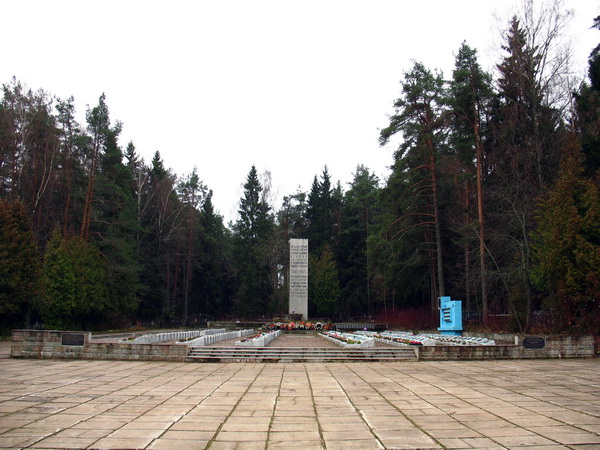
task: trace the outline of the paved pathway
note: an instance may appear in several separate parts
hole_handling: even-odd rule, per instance
[[[445,448],[471,448],[584,449],[600,448],[600,360],[560,360],[526,361],[284,364],[209,364],[187,363],[0,359],[0,448],[149,448],[272,449],[281,447],[310,449]]]

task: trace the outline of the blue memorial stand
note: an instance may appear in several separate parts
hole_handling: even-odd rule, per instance
[[[463,328],[462,327],[462,302],[459,300],[452,300],[448,295],[443,297],[439,297],[440,326],[438,329],[442,334],[449,335],[462,335]]]

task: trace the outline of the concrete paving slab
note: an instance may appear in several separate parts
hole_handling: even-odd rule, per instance
[[[262,417],[272,417],[273,413],[273,410],[255,410],[249,409],[237,408],[231,413],[229,417],[253,417],[257,418]]]
[[[508,436],[500,436],[502,437],[494,436],[493,438],[495,441],[509,448],[513,448],[526,446],[543,445],[549,445],[556,444],[557,442],[539,435],[533,434],[533,433],[528,435]]]
[[[134,449],[145,448],[151,444],[154,439],[149,437],[145,438],[113,438],[109,436],[109,437],[98,440],[90,445],[95,448],[108,449]]]
[[[277,433],[287,433],[295,432],[310,433],[314,432],[319,433],[319,428],[316,420],[313,422],[289,423],[285,423],[277,422],[273,423],[269,429],[271,437]],[[283,435],[279,435],[279,437],[285,437],[285,434]]]
[[[98,439],[106,436],[105,430],[90,430],[70,428],[65,430],[64,430],[54,434],[54,437],[70,438],[94,438]]]
[[[208,440],[191,440],[169,439],[159,438],[151,443],[151,444],[148,448],[152,449],[167,450],[196,450],[200,449],[207,448],[210,441]]]
[[[282,441],[276,441],[270,440],[268,443],[268,449],[283,448],[287,448],[309,450],[321,450],[325,448],[319,440],[310,441],[306,440],[300,440],[291,442],[286,439]]]
[[[266,432],[269,431],[269,421],[261,422],[248,423],[240,422],[230,419],[221,428],[222,432],[243,432],[262,431]]]
[[[322,431],[327,432],[333,432],[342,431],[348,429],[356,430],[355,429],[368,431],[369,427],[358,417],[343,417],[331,418],[332,420],[328,421],[324,421],[322,417],[318,417],[319,426]]]
[[[170,430],[165,432],[160,435],[160,439],[175,440],[181,440],[186,441],[190,440],[201,441],[209,441],[213,438],[215,434],[214,430],[210,431],[178,431],[180,430],[172,431]]]
[[[381,442],[384,446],[384,448],[403,449],[438,449],[443,448],[442,444],[441,444],[426,436],[419,439],[412,437],[405,438],[401,436],[390,438],[382,438]]]
[[[36,443],[40,439],[35,437],[25,436],[0,436],[0,448],[25,448]]]
[[[324,430],[322,434],[326,442],[327,441],[345,441],[366,440],[373,439],[373,436],[368,429],[357,430],[353,427],[347,427],[342,421],[337,430],[333,431],[328,431]]]
[[[578,428],[583,430],[588,431],[595,434],[600,434],[600,424],[593,425],[581,424],[582,425],[578,425]]]
[[[33,444],[28,448],[55,449],[73,449],[86,448],[98,441],[98,437],[83,437],[75,438],[53,437],[49,437]]]
[[[209,442],[209,448],[212,450],[255,450],[258,448],[265,448],[265,444],[257,442],[230,442],[214,441]]]
[[[269,442],[286,442],[307,441],[320,442],[321,437],[318,430],[287,431],[285,432],[275,431],[271,430],[269,434]]]
[[[381,442],[371,440],[370,438],[365,440],[359,440],[347,441],[349,440],[333,441],[334,440],[325,441],[325,448],[329,450],[335,450],[358,449],[362,450],[367,449],[381,449],[385,448]]]
[[[457,449],[463,448],[467,449],[476,448],[480,449],[487,448],[500,448],[496,442],[491,439],[487,438],[463,438],[461,439],[440,439],[439,442],[448,448],[452,448]]]
[[[600,359],[576,360],[389,363],[273,364],[242,363],[204,364],[122,361],[39,360],[3,359],[0,365],[0,448],[157,448],[264,449],[285,447],[314,449],[439,448],[572,448],[600,448]]]
[[[235,431],[220,431],[213,440],[216,442],[249,442],[256,443],[255,445],[262,443],[262,446],[266,442],[268,438],[268,432],[246,431],[241,432]]]

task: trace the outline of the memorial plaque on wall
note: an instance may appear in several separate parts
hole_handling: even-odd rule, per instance
[[[61,343],[62,345],[73,346],[83,346],[85,341],[84,334],[78,334],[72,333],[68,334],[64,333],[61,336],[62,340]]]
[[[289,290],[289,313],[302,314],[304,319],[308,318],[308,239],[290,239],[290,267]]]
[[[545,339],[542,337],[524,337],[523,340],[522,344],[524,348],[529,349],[541,349],[545,347]]]

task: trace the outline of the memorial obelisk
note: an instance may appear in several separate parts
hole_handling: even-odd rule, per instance
[[[289,291],[289,314],[302,314],[302,320],[308,320],[308,239],[290,239],[290,268]]]

